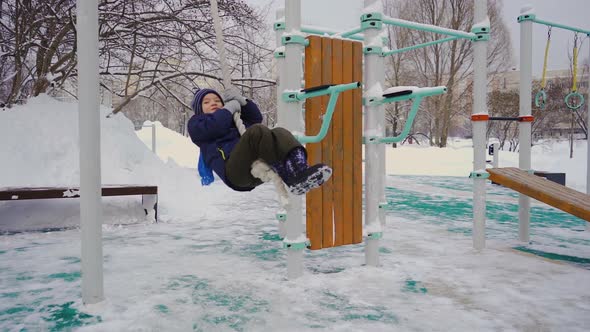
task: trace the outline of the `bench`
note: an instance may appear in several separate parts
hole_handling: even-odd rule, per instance
[[[559,173],[543,171],[534,171],[534,175],[541,177],[564,186],[566,185],[566,173]],[[496,185],[500,185],[499,183],[492,181],[492,184]]]
[[[485,170],[490,174],[489,179],[504,186],[566,212],[590,222],[590,196],[541,177],[516,168],[489,168]]]
[[[80,197],[79,192],[79,187],[0,187],[0,201],[26,200],[41,199],[72,198],[76,198]],[[142,195],[142,206],[146,215],[153,209],[155,213],[155,220],[157,223],[157,202],[158,186],[123,185],[102,185],[102,197],[113,196],[119,196]]]
[[[534,171],[534,175],[535,175],[546,178],[548,180],[565,186],[566,184],[566,174],[564,173],[559,173],[543,171]]]

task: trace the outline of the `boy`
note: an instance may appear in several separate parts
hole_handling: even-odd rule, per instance
[[[307,153],[305,149],[289,131],[283,128],[270,129],[261,124],[262,120],[261,112],[256,104],[242,96],[234,89],[224,90],[224,99],[217,91],[210,89],[200,89],[195,94],[191,106],[195,113],[188,122],[188,130],[192,140],[199,147],[202,160],[206,167],[214,170],[227,186],[237,191],[250,191],[263,182],[251,175],[251,167],[254,161],[261,160],[270,166],[280,177],[287,186],[290,192],[296,195],[301,195],[312,189],[319,187],[331,176],[332,168],[322,164],[317,164],[310,167],[307,163]],[[241,137],[232,117],[235,112],[240,112],[240,117],[247,129]]]

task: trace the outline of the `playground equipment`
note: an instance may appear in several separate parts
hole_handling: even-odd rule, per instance
[[[563,29],[577,33],[582,33],[590,36],[590,30],[586,30],[540,19],[536,16],[532,7],[528,6],[522,8],[521,13],[518,19],[521,28],[520,67],[520,116],[531,116],[531,104],[530,100],[532,80],[532,43],[533,23],[544,25],[550,27]],[[519,162],[519,169],[531,172],[531,122],[521,122],[519,126],[519,139],[520,143]],[[519,197],[519,239],[524,242],[529,242],[530,208],[530,198],[522,193]],[[590,166],[587,169],[587,193],[590,193]],[[588,145],[588,161],[587,165],[590,165],[590,145]],[[575,54],[577,58],[577,45],[574,45],[576,49]],[[577,68],[577,60],[573,62]]]
[[[332,96],[326,104],[326,97],[307,99],[305,105],[305,127],[307,135],[316,132],[319,126],[319,119],[323,118],[323,125],[330,116],[333,103],[335,110],[329,132],[321,141],[301,141],[307,143],[308,158],[311,163],[323,162],[332,166],[333,172],[332,178],[319,189],[308,193],[306,199],[307,214],[306,223],[306,232],[310,242],[308,248],[313,250],[362,242],[362,205],[356,202],[362,202],[362,98],[360,88],[343,93],[337,104]],[[306,39],[310,42],[305,49],[305,67],[304,76],[306,89],[315,86],[362,81],[362,42],[326,37],[310,36]]]
[[[80,198],[82,289],[82,296],[84,304],[91,304],[100,302],[104,299],[103,280],[102,229],[101,182],[100,122],[99,104],[99,77],[98,20],[98,0],[78,1],[77,8],[77,44],[79,116],[80,150]]]
[[[543,66],[542,77],[540,85],[540,91],[536,94],[535,99],[535,105],[542,110],[546,108],[546,102],[547,96],[545,91],[546,85],[546,75],[548,60],[549,50],[550,46],[551,36],[552,27],[549,25],[547,33],[547,40],[544,55],[544,62]]]
[[[554,207],[590,222],[590,200],[588,195],[548,180],[541,177],[516,168],[493,168],[487,170],[490,174],[490,180],[494,182],[499,183],[523,194],[536,199]]]
[[[540,85],[540,89],[535,96],[535,105],[542,110],[546,107],[547,96],[545,90],[547,81],[546,80],[546,75],[552,28],[555,26],[561,28],[574,31],[573,47],[572,54],[572,86],[569,94],[563,99],[567,107],[572,110],[576,110],[583,106],[585,101],[583,96],[577,90],[578,50],[578,43],[579,41],[578,34],[581,30],[563,25],[536,19],[536,15],[532,13],[532,8],[526,7],[526,12],[518,18],[519,23],[526,21],[530,21],[548,26],[547,35],[547,39],[544,56],[544,61],[542,73],[542,77]]]
[[[398,137],[387,138],[384,134],[384,103],[410,99],[414,99],[413,110],[414,117],[423,97],[445,93],[446,87],[422,88],[406,87],[383,91],[384,75],[383,58],[396,52],[384,50],[381,34],[384,24],[392,25],[451,36],[434,42],[417,45],[397,52],[424,47],[461,38],[474,41],[474,119],[486,114],[486,56],[490,25],[487,16],[487,0],[475,0],[475,24],[470,32],[459,31],[386,17],[382,12],[380,0],[365,0],[365,10],[359,28],[339,34],[327,32],[342,40],[343,49],[347,39],[358,40],[361,32],[364,45],[353,46],[353,62],[359,65],[364,54],[364,96],[357,91],[344,92],[341,114],[346,114],[346,102],[365,105],[364,136],[353,134],[353,144],[343,143],[342,151],[332,150],[332,159],[352,152],[343,150],[353,148],[353,158],[343,158],[352,162],[338,166],[345,182],[347,169],[353,169],[353,183],[360,185],[360,167],[354,165],[355,160],[358,165],[359,144],[365,142],[365,219],[366,263],[370,266],[378,265],[378,244],[382,234],[381,226],[385,221],[384,208],[385,204],[385,143],[403,140],[405,131]],[[80,121],[80,167],[82,270],[82,297],[85,304],[97,303],[104,299],[103,284],[101,215],[100,192],[100,125],[98,109],[99,105],[98,46],[98,6],[96,0],[78,2],[77,11]],[[337,107],[335,92],[358,88],[363,75],[361,70],[354,69],[351,81],[342,80],[336,87],[314,86],[301,91],[302,68],[304,48],[310,43],[301,32],[301,0],[285,0],[286,20],[275,25],[281,45],[275,53],[281,71],[278,90],[279,124],[295,133],[302,133],[300,100],[313,97],[328,98],[319,96],[331,94],[330,108]],[[298,277],[303,273],[302,253],[308,244],[302,228],[302,198],[290,196],[287,213],[276,216],[285,226],[284,246],[288,249],[287,260],[287,272],[289,279]],[[485,121],[474,120],[475,170],[485,169]],[[358,189],[353,189],[353,213],[358,216],[362,204]],[[318,141],[327,136],[328,130],[321,129],[317,137],[299,136],[302,141]],[[352,129],[358,130],[360,123],[360,111],[352,111]],[[476,192],[481,192],[485,185],[485,178],[475,178]],[[325,188],[333,188],[332,198],[337,196],[340,184],[329,185]],[[341,135],[345,133],[350,118],[343,117]],[[225,84],[230,84],[227,69],[222,67]],[[336,202],[328,211],[337,211],[342,204]],[[310,57],[311,61],[333,62]],[[336,132],[337,124],[332,130],[332,136],[341,134]],[[313,117],[309,120],[315,125],[319,119]],[[320,84],[333,84],[339,79],[332,76],[333,82]],[[321,107],[321,114],[327,118],[325,109]],[[354,234],[353,241],[358,241],[358,233]],[[477,200],[478,211],[484,211]],[[341,52],[343,58],[351,53]],[[341,123],[337,116],[333,123]],[[327,240],[333,244],[340,240]],[[305,102],[311,106],[315,101]],[[308,134],[314,129],[306,128]],[[336,40],[330,45],[339,45]],[[412,123],[406,123],[408,129]],[[212,7],[217,4],[212,0]]]
[[[528,6],[522,8],[518,21],[521,29],[520,62],[520,90],[519,133],[520,148],[519,155],[519,166],[520,172],[510,169],[488,169],[489,174],[484,172],[473,172],[474,177],[489,178],[493,181],[511,188],[519,192],[519,240],[525,242],[530,242],[530,196],[587,220],[587,212],[590,196],[571,191],[550,182],[535,177],[531,168],[531,126],[533,119],[531,112],[532,74],[532,34],[533,23],[545,25],[551,28],[559,28],[590,36],[590,31],[564,25],[539,19],[535,14],[532,7]],[[583,99],[578,97],[576,82],[577,54],[577,35],[574,44],[574,78],[572,92],[566,98],[566,103],[570,102],[571,107],[581,107],[580,103]],[[485,213],[485,190],[479,193],[474,192],[474,216],[478,215],[475,211],[475,201],[483,201],[484,211],[479,211],[479,218],[483,220]],[[476,239],[476,232],[474,228],[474,242],[476,248],[480,249],[485,246],[485,238]],[[587,167],[587,193],[590,189],[590,167]],[[588,144],[588,165],[590,165],[590,144]],[[578,98],[577,102],[570,99]]]
[[[572,86],[571,91],[565,98],[565,102],[568,108],[572,110],[576,110],[580,108],[584,103],[584,98],[577,90],[577,73],[578,65],[577,67],[578,61],[578,35],[576,32],[574,35],[574,39],[572,56],[573,60],[572,67],[573,72],[572,75]]]
[[[423,98],[447,92],[445,87],[420,88],[414,87],[395,87],[383,91],[384,77],[384,57],[398,53],[463,38],[474,42],[475,69],[474,86],[474,114],[486,114],[486,53],[490,27],[485,0],[475,0],[475,24],[470,32],[459,31],[383,16],[380,0],[365,0],[365,9],[358,28],[339,33],[301,27],[300,0],[285,1],[285,21],[278,12],[275,28],[277,35],[277,48],[274,54],[279,67],[278,124],[297,134],[303,132],[299,96],[325,90],[325,85],[360,82],[364,74],[364,92],[362,96],[358,90],[344,92],[340,101],[325,97],[307,99],[305,110],[305,134],[317,133],[320,120],[330,118],[332,107],[336,107],[331,129],[321,142],[298,136],[302,142],[306,142],[311,163],[322,162],[334,165],[333,177],[321,189],[307,194],[307,236],[303,235],[302,203],[300,198],[291,197],[287,214],[277,213],[277,219],[283,224],[284,246],[287,250],[287,274],[290,279],[299,277],[303,272],[302,255],[304,248],[316,249],[350,243],[361,243],[363,235],[366,243],[365,260],[367,265],[376,267],[379,263],[377,251],[385,218],[385,143],[400,142],[407,136]],[[384,48],[381,34],[385,24],[446,35],[443,39],[398,50],[389,51]],[[395,137],[385,137],[385,120],[384,103],[413,100],[412,109],[402,133]],[[475,169],[485,169],[485,122],[476,122],[475,144],[483,148],[475,149],[476,159]],[[362,143],[365,143],[365,205],[364,230],[361,230],[362,193],[360,152]],[[304,51],[305,55],[305,89],[301,91],[301,83]],[[337,38],[311,36],[307,39],[303,32],[333,36]],[[364,134],[361,133],[361,106],[364,106]],[[485,186],[484,179],[474,179],[479,187]],[[357,42],[362,34],[364,43]],[[364,68],[361,63],[364,55]]]

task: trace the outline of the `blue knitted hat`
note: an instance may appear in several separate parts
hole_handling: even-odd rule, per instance
[[[216,91],[212,89],[204,88],[206,89],[200,89],[196,91],[192,102],[191,105],[192,110],[194,111],[196,115],[202,114],[203,112],[202,107],[202,103],[203,99],[207,94],[212,93],[213,93],[219,97],[222,102],[223,106],[224,105],[223,100],[220,94]]]

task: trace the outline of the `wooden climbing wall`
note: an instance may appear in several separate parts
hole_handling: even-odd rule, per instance
[[[307,236],[310,240],[312,250],[362,242],[362,88],[340,93],[328,134],[320,143],[307,143],[308,158],[309,164],[323,163],[333,167],[333,174],[330,180],[318,189],[310,191],[306,196],[306,222]],[[310,43],[305,49],[305,89],[328,84],[340,84],[362,81],[362,43],[339,39],[332,39],[327,37],[312,36],[308,37]],[[305,133],[310,136],[318,135],[329,99],[329,95],[307,99],[305,105]]]

